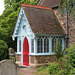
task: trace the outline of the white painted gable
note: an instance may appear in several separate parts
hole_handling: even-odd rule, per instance
[[[32,31],[28,21],[25,13],[22,7],[21,7],[19,15],[17,21],[14,31],[13,36],[12,37],[14,41],[15,37],[20,36],[34,36],[34,33]]]

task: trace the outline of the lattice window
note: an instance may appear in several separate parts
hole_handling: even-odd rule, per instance
[[[31,52],[34,53],[34,39],[32,39],[31,42]]]
[[[21,38],[19,38],[19,52],[21,52]]]
[[[39,37],[37,40],[37,53],[44,53],[42,52],[47,53],[49,52],[49,39],[46,37],[42,37],[44,38]]]
[[[37,53],[42,53],[43,52],[42,49],[42,40],[40,36],[37,40]]]
[[[45,36],[44,43],[44,53],[48,53],[49,51],[49,39],[46,37]]]
[[[47,37],[47,54],[49,51],[49,39]]]
[[[62,46],[62,39],[59,37],[53,37],[52,42],[52,52],[54,52],[54,49],[55,51],[58,44],[58,41]]]

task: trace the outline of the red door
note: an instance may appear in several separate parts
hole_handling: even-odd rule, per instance
[[[29,44],[27,38],[25,37],[23,45],[23,65],[29,66]]]

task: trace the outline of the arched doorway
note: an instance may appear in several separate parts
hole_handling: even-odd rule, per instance
[[[29,44],[27,38],[28,37],[25,37],[23,45],[23,65],[29,66]]]

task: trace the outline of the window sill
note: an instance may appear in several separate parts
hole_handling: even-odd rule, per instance
[[[38,54],[30,53],[29,55],[35,56],[46,55],[55,55],[55,53],[53,52],[51,53],[36,53]]]
[[[16,53],[17,55],[22,54],[21,52],[18,52]]]

